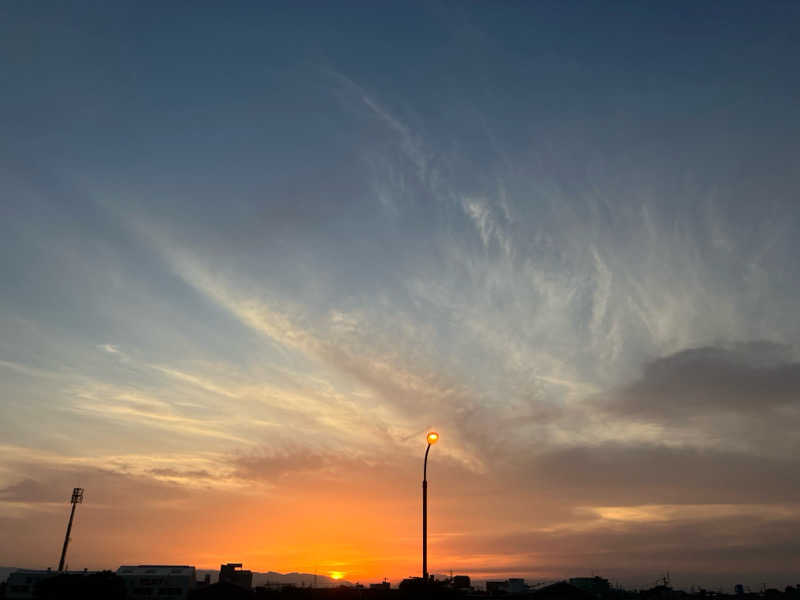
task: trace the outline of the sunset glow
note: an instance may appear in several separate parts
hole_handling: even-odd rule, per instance
[[[4,2],[0,22],[3,69],[0,120],[0,567],[58,568],[74,488],[83,488],[66,560],[71,570],[117,569],[121,565],[186,565],[215,570],[230,562],[252,571],[365,584],[430,574],[551,581],[596,574],[638,589],[670,570],[678,587],[795,586],[800,541],[800,96],[799,2],[480,2],[152,3],[123,2]]]

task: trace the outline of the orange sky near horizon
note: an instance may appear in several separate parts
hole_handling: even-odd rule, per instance
[[[232,561],[254,571],[337,573],[363,583],[421,575],[421,484],[427,431],[441,433],[429,459],[429,572],[548,580],[596,573],[631,587],[650,585],[667,570],[679,587],[795,586],[800,548],[800,167],[799,2],[621,2],[434,2],[265,2],[119,2],[5,2],[0,5],[0,56],[4,56],[0,116],[0,566],[56,567],[74,486],[85,487],[67,558],[70,568],[115,569],[122,564],[183,563],[213,569]]]

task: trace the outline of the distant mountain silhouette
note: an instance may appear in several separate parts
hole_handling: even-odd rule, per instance
[[[259,572],[253,571],[253,586],[262,586],[268,583],[283,585],[292,585],[310,587],[310,586],[321,587],[336,587],[342,585],[353,585],[353,583],[342,579],[336,580],[328,576],[317,574],[315,583],[315,574],[292,572],[284,574],[272,571],[266,572]],[[206,574],[209,574],[211,583],[218,581],[219,570],[205,569],[197,569],[197,576],[198,580],[203,580]]]
[[[273,584],[286,585],[326,587],[336,587],[342,585],[354,585],[349,580],[335,580],[330,577],[320,574],[316,575],[316,584],[314,574],[293,572],[284,574],[276,572],[257,572],[253,571],[253,586],[263,586],[268,582]],[[212,583],[218,581],[219,569],[197,569],[197,579],[202,581],[207,573]],[[5,582],[9,574],[19,570],[24,567],[12,567],[0,566],[0,582]],[[111,569],[116,571],[116,566]]]

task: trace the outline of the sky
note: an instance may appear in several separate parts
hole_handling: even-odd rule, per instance
[[[67,560],[70,568],[117,568],[120,564],[175,563],[207,568],[234,561],[254,570],[341,573],[348,581],[394,581],[421,572],[421,482],[426,430],[441,433],[429,459],[429,570],[485,578],[523,577],[535,581],[599,574],[628,586],[650,586],[668,570],[676,586],[795,585],[800,544],[800,318],[800,197],[799,4],[790,2],[541,2],[252,3],[6,2],[0,6],[0,413],[0,564],[36,568],[58,565],[72,487],[84,487]]]

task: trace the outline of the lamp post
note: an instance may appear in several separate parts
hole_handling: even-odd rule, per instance
[[[424,461],[422,489],[423,503],[423,564],[423,580],[426,584],[428,580],[427,559],[427,465],[428,455],[431,445],[435,443],[439,440],[439,434],[435,432],[429,432],[426,437],[427,445]]]

